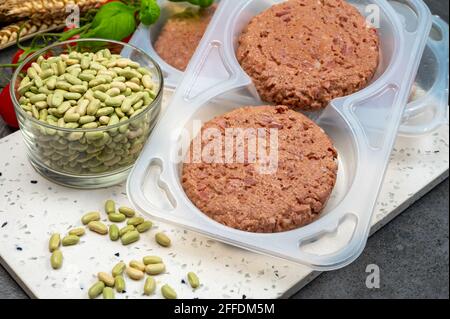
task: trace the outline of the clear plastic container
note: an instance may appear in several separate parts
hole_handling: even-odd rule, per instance
[[[405,136],[415,136],[428,133],[448,123],[448,82],[444,81],[448,78],[448,26],[445,21],[436,16],[433,19],[433,27],[429,37],[416,81],[415,89],[412,94],[417,97],[406,106],[403,122],[398,133]],[[182,78],[183,72],[171,66],[158,55],[153,46],[163,26],[172,15],[189,7],[189,4],[181,3],[175,3],[165,0],[158,0],[161,7],[161,16],[157,23],[149,27],[141,24],[129,42],[141,48],[156,60],[163,71],[165,79],[165,87],[174,90]],[[405,8],[399,1],[393,7],[401,15]]]
[[[271,234],[259,234],[240,231],[215,222],[196,208],[185,194],[180,181],[181,158],[185,155],[180,153],[181,131],[185,129],[191,130],[194,120],[208,121],[215,116],[244,105],[259,105],[263,103],[258,98],[251,80],[243,71],[235,56],[237,38],[252,17],[280,1],[268,0],[248,0],[242,1],[222,0],[210,26],[178,86],[166,111],[161,118],[127,180],[127,193],[132,204],[139,210],[147,213],[153,217],[200,233],[204,235],[239,247],[303,264],[317,270],[332,270],[345,266],[355,260],[363,250],[369,234],[373,211],[391,153],[431,26],[431,13],[421,0],[395,2],[396,6],[405,6],[400,19],[390,2],[382,0],[360,1],[351,2],[364,14],[368,5],[375,5],[380,11],[380,46],[382,57],[376,76],[369,86],[353,95],[333,100],[322,113],[310,114],[332,139],[339,154],[339,169],[337,181],[333,194],[320,218],[307,226],[286,232]],[[151,190],[157,188],[166,194],[167,202],[158,202]],[[342,235],[347,238],[329,241],[329,237]],[[315,246],[315,243],[323,241],[328,244]]]
[[[160,17],[156,23],[149,27],[143,24],[140,25],[133,35],[129,42],[139,47],[150,55],[161,67],[165,80],[165,87],[171,89],[175,89],[183,76],[183,71],[181,71],[172,66],[159,56],[154,47],[154,44],[167,20],[175,14],[179,13],[188,8],[194,7],[190,4],[181,2],[182,3],[176,3],[165,0],[157,0],[161,8],[161,13]],[[215,2],[219,4],[220,0],[217,0]]]
[[[29,159],[34,168],[45,177],[59,184],[80,188],[99,188],[116,184],[125,180],[132,166],[137,159],[149,135],[155,124],[161,108],[163,80],[162,74],[156,63],[143,51],[125,43],[98,39],[70,41],[54,44],[35,53],[26,59],[16,71],[11,82],[11,95],[17,116],[22,135],[26,145]],[[47,57],[60,55],[77,49],[95,51],[107,48],[112,52],[131,59],[149,70],[155,84],[155,90],[156,96],[150,105],[142,105],[143,111],[128,119],[117,124],[94,129],[68,128],[55,126],[29,115],[20,105],[18,87],[24,76],[23,67],[29,65],[42,55]]]
[[[449,27],[447,23],[437,16],[434,16],[432,27],[416,78],[415,85],[411,99],[406,108],[403,122],[399,130],[400,134],[406,136],[415,136],[429,133],[444,125],[448,125],[449,121],[448,106],[449,72]]]

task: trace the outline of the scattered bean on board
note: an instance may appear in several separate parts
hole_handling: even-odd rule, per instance
[[[135,281],[142,280],[147,273],[143,288],[143,293],[148,296],[154,294],[156,290],[157,282],[153,276],[161,275],[166,272],[166,267],[161,257],[157,256],[144,256],[141,261],[137,260],[131,260],[128,266],[123,262],[119,262],[112,268],[111,273],[105,272],[99,272],[97,275],[97,281],[92,285],[88,291],[89,298],[94,299],[101,295],[106,299],[115,299],[115,294],[114,289],[118,293],[125,293],[126,283],[123,274],[125,273],[127,277]],[[81,221],[90,230],[96,233],[103,235],[109,234],[111,241],[116,241],[120,238],[123,245],[127,245],[137,241],[140,237],[140,233],[146,232],[152,228],[153,223],[137,215],[133,209],[123,206],[119,208],[117,213],[114,200],[107,200],[104,207],[110,221],[115,222],[108,226],[100,221],[101,217],[99,212],[90,212],[82,216]],[[59,246],[70,246],[78,244],[81,236],[85,235],[85,229],[81,227],[69,229],[68,234],[61,239],[60,233],[53,233],[50,237],[48,247],[51,253],[50,263],[52,268],[56,270],[62,268],[63,256]],[[177,295],[174,289],[170,286],[166,284],[161,287],[161,295],[167,299],[176,299]],[[168,247],[172,244],[170,238],[164,233],[160,232],[155,235],[155,239],[158,244],[164,247]],[[187,276],[190,286],[195,289],[199,287],[200,283],[199,279],[195,273],[189,272]],[[128,218],[127,225],[120,229],[115,223],[120,222],[124,222]],[[120,221],[114,217],[111,221],[111,215],[121,215]]]

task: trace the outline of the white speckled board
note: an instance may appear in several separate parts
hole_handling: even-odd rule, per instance
[[[55,271],[50,268],[47,246],[49,235],[53,232],[65,233],[68,229],[81,225],[80,218],[83,213],[94,210],[102,210],[103,202],[110,197],[120,205],[128,205],[124,184],[104,189],[83,191],[63,187],[53,184],[36,173],[26,159],[26,152],[20,133],[16,132],[0,141],[0,261],[32,298],[86,298],[88,288],[94,282],[97,271],[109,271],[120,260],[130,261],[148,255],[160,255],[167,265],[167,273],[157,277],[158,284],[168,283],[175,287],[180,298],[271,298],[286,297],[294,293],[318,275],[306,267],[250,252],[210,240],[194,233],[160,223],[151,231],[143,235],[139,242],[127,247],[122,246],[119,242],[112,242],[107,238],[88,231],[77,246],[63,247],[64,263],[62,270]],[[435,133],[419,138],[399,138],[384,183],[373,220],[373,232],[397,215],[448,175],[449,159],[449,129],[447,125]],[[142,295],[143,281],[137,283],[127,279],[127,293],[115,296],[121,298],[150,298]],[[156,245],[153,238],[156,228],[167,232],[173,240],[174,246],[167,250]],[[194,292],[184,282],[186,274],[190,269],[197,272],[203,284]],[[152,298],[161,298],[159,291]]]

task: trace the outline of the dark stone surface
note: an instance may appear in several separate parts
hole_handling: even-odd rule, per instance
[[[324,273],[294,296],[293,298],[449,298],[449,226],[448,222],[449,212],[449,181],[446,180],[368,240],[368,244],[362,256],[353,264],[343,269],[334,272]],[[23,291],[0,265],[0,299],[28,298]],[[367,274],[365,271],[368,264],[375,264],[379,266],[381,283],[380,289],[369,290],[365,284]],[[440,0],[425,0],[433,13],[438,15],[448,22],[449,14],[449,2]],[[11,48],[0,52],[0,63],[8,63],[15,49]],[[13,131],[6,128],[0,118],[0,137],[8,134]],[[4,79],[0,77],[0,84],[4,83]]]
[[[13,279],[6,271],[1,265],[0,268],[0,299],[21,299],[28,298],[24,291],[23,291]]]
[[[369,239],[366,249],[358,260],[346,268],[336,271],[322,274],[293,297],[296,298],[449,298],[449,183],[448,179],[441,184],[392,221]],[[380,289],[368,289],[365,284],[367,275],[366,267],[372,263],[380,267]]]

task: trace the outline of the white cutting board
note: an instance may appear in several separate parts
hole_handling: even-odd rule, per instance
[[[155,229],[143,235],[138,243],[125,247],[118,242],[111,242],[108,238],[87,231],[80,244],[72,247],[63,247],[64,265],[59,271],[52,270],[49,263],[48,238],[52,232],[64,233],[72,227],[80,226],[80,217],[85,212],[102,209],[104,200],[112,198],[120,205],[129,205],[123,185],[97,190],[76,190],[60,186],[48,181],[35,172],[27,160],[25,146],[19,131],[0,140],[0,261],[31,297],[42,298],[86,298],[88,288],[95,280],[97,271],[109,271],[120,260],[130,261],[148,255],[160,255],[167,265],[167,273],[157,277],[158,286],[168,282],[175,288],[180,298],[274,298],[290,296],[318,275],[306,267],[250,252],[214,241],[188,231],[161,223],[156,224],[157,229],[166,231],[172,239],[174,245],[169,249],[161,248],[154,243]],[[373,221],[373,232],[384,225],[448,176],[449,160],[449,129],[446,125],[436,132],[419,138],[399,138],[397,142],[379,199]],[[143,281],[137,283],[127,279],[127,292],[115,298],[151,298],[142,295]],[[202,283],[201,287],[193,292],[185,282],[187,271],[196,271]],[[152,298],[161,298],[159,290]]]

